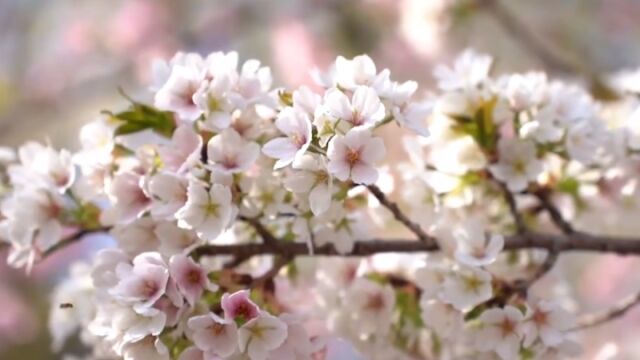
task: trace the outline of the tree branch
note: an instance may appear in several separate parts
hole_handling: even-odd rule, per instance
[[[252,287],[257,287],[262,286],[266,282],[272,279],[277,276],[281,269],[291,262],[292,258],[290,257],[276,257],[272,266],[270,269],[260,276],[254,279],[253,282]]]
[[[240,216],[239,219],[251,225],[255,229],[257,233],[262,239],[265,244],[275,245],[278,241],[278,239],[261,223],[259,219]]]
[[[42,253],[42,258],[45,258],[65,247],[81,240],[87,235],[109,232],[110,228],[108,227],[100,227],[102,228],[90,229],[84,229],[79,231],[72,235],[61,240],[50,248]]]
[[[517,232],[521,234],[527,231],[525,223],[521,214],[518,210],[516,201],[514,195],[503,182],[498,182],[501,188],[508,206],[510,212],[513,218],[516,228]]]
[[[576,232],[570,223],[566,221],[557,207],[553,203],[550,198],[550,193],[543,189],[532,193],[538,198],[543,209],[549,214],[552,221],[562,232],[566,236],[570,236]],[[560,250],[557,248],[558,244],[557,242],[554,246],[548,249],[547,257],[543,263],[530,278],[517,282],[515,289],[525,294],[532,285],[552,269],[558,259]]]
[[[345,254],[339,252],[330,244],[313,247],[313,253],[309,252],[308,244],[282,241],[278,241],[274,244],[256,243],[221,245],[205,245],[193,250],[192,255],[196,257],[222,255],[248,256],[265,255],[300,256],[368,256],[380,253],[421,253],[438,251],[440,246],[435,242],[419,242],[409,239],[370,239],[356,242],[352,251]],[[622,255],[640,255],[640,238],[623,238],[593,235],[578,233],[567,235],[559,235],[535,233],[528,233],[524,234],[516,234],[505,237],[505,250],[533,249],[533,248],[550,250],[555,249],[559,252],[580,251],[611,253]]]
[[[565,234],[570,234],[575,233],[575,230],[571,224],[565,220],[559,209],[555,205],[551,199],[549,191],[544,190],[540,190],[533,193],[538,199],[544,209],[548,212],[553,223]]]
[[[621,317],[625,315],[629,311],[636,306],[640,304],[640,291],[637,294],[629,296],[621,301],[620,303],[615,305],[611,308],[603,312],[594,314],[585,315],[579,319],[576,326],[571,330],[576,331],[581,330],[599,325]]]
[[[414,222],[406,216],[395,202],[390,201],[382,191],[375,185],[368,185],[367,187],[369,190],[378,200],[385,207],[393,214],[394,218],[400,222],[416,235],[421,242],[428,243],[432,245],[436,243],[435,239],[424,232],[420,225]]]

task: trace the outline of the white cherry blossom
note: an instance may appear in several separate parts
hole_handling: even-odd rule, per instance
[[[329,172],[341,181],[345,181],[349,179],[358,184],[371,184],[376,182],[378,175],[375,165],[383,160],[386,151],[382,139],[373,136],[369,130],[365,129],[355,129],[350,131],[345,135],[336,135],[330,142],[327,154],[329,159],[328,168]]]
[[[308,194],[309,204],[311,210],[315,215],[319,215],[328,210],[331,204],[333,192],[333,185],[332,176],[326,171],[326,162],[323,157],[307,154],[292,164],[295,170],[290,173],[285,180],[284,185],[288,190],[297,193]]]
[[[471,218],[461,224],[462,226],[456,227],[453,231],[453,235],[456,241],[455,259],[461,263],[470,266],[485,266],[494,262],[504,245],[503,235],[487,233],[484,221],[478,218]]]
[[[480,315],[481,327],[476,336],[476,347],[481,351],[494,351],[504,360],[516,359],[519,352],[523,335],[522,330],[523,314],[516,308],[512,306],[506,306],[502,309],[494,308],[487,310]]]
[[[267,359],[269,352],[275,350],[283,344],[287,337],[287,325],[281,320],[273,316],[266,313],[262,313],[250,320],[238,329],[238,343],[241,352],[247,354],[251,360],[262,360]]]
[[[159,172],[151,177],[148,183],[148,190],[151,200],[151,214],[154,219],[162,219],[171,220],[175,218],[175,214],[179,209],[183,207],[187,200],[187,192],[188,182],[186,178],[167,172]]]
[[[208,314],[191,317],[188,321],[188,327],[193,332],[191,336],[196,347],[201,350],[207,353],[213,353],[218,356],[225,358],[233,354],[238,347],[238,329],[235,322],[231,320],[226,320],[218,316],[214,313],[208,313]]]
[[[172,136],[171,143],[166,145],[159,145],[158,152],[163,164],[164,168],[169,171],[181,174],[194,167],[200,161],[201,151],[203,140],[193,129],[193,125],[189,124],[185,124],[177,127]]]
[[[359,278],[352,284],[347,295],[347,306],[357,324],[357,331],[362,334],[382,333],[386,333],[392,317],[395,304],[395,294],[392,288],[388,285],[381,285],[367,279]]]
[[[533,143],[527,141],[512,139],[501,139],[498,145],[499,161],[495,164],[489,166],[492,175],[505,184],[512,192],[519,192],[526,189],[529,183],[536,180],[536,179],[543,169],[541,161],[537,158],[535,146]]]
[[[358,87],[351,97],[337,89],[333,89],[325,93],[324,106],[330,117],[335,118],[336,125],[342,129],[346,130],[355,127],[371,127],[385,118],[385,108],[375,91],[369,87]],[[345,124],[348,128],[344,129]]]
[[[225,129],[223,132],[210,139],[207,146],[208,163],[212,169],[225,173],[237,173],[246,171],[256,160],[259,155],[259,145],[254,142],[245,140],[233,129]]]
[[[461,90],[466,90],[474,88],[487,80],[492,63],[492,59],[489,55],[480,54],[470,48],[456,58],[453,68],[442,65],[437,66],[433,72],[438,81],[438,85],[441,89],[446,91]]]
[[[231,219],[232,212],[231,205],[231,192],[228,187],[218,184],[214,184],[208,189],[198,181],[190,181],[188,188],[188,199],[185,205],[176,214],[179,226],[186,229],[192,229],[197,232],[200,237],[210,240],[214,239],[228,226]]]
[[[132,265],[128,266],[124,265],[117,268],[119,282],[110,290],[110,294],[115,298],[127,304],[131,304],[137,313],[144,314],[152,310],[152,306],[164,295],[167,290],[169,279],[169,269],[159,253],[147,252],[134,257]]]
[[[29,142],[19,148],[18,153],[20,164],[14,164],[9,166],[8,173],[13,183],[23,186],[35,186],[51,187],[63,192],[67,190],[74,182],[76,171],[72,159],[71,153],[66,150],[57,151],[49,146],[44,146],[35,142]]]
[[[478,268],[470,267],[460,267],[445,279],[440,296],[441,300],[452,305],[459,310],[467,310],[491,298],[492,294],[491,274]]]
[[[539,338],[546,347],[556,347],[566,340],[566,332],[572,328],[575,324],[574,317],[557,303],[545,300],[540,300],[530,305],[527,309],[525,320],[523,324],[524,346],[530,346],[533,342]]]
[[[144,178],[138,173],[131,171],[126,171],[116,175],[113,179],[107,186],[106,192],[113,206],[101,214],[101,222],[104,224],[113,224],[119,222],[125,223],[133,221],[150,208],[151,200],[144,190]]]
[[[203,68],[199,66],[177,65],[172,68],[169,77],[155,95],[155,106],[160,109],[172,111],[179,115],[180,118],[188,122],[193,122],[202,114],[202,110],[195,104],[194,97],[200,88],[205,78],[205,73]]]
[[[276,169],[284,167],[304,155],[312,140],[312,127],[311,122],[307,114],[294,108],[285,108],[278,116],[275,122],[276,126],[286,137],[278,137],[267,142],[264,146],[262,150],[264,154],[270,157],[278,159],[274,167]]]

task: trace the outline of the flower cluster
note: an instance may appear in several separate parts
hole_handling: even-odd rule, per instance
[[[623,205],[638,197],[637,152],[640,148],[639,104],[630,102],[616,112],[595,100],[579,86],[550,80],[542,73],[491,76],[491,57],[467,50],[452,65],[434,69],[439,91],[419,96],[416,82],[392,81],[388,68],[380,71],[368,56],[339,57],[327,72],[315,71],[316,88],[273,88],[270,70],[254,59],[239,65],[237,53],[178,54],[168,62],[159,61],[153,66],[152,105],[134,101],[122,112],[105,111],[79,133],[82,147],[76,154],[35,143],[25,143],[16,153],[0,151],[0,239],[11,245],[9,264],[28,268],[45,256],[91,232],[109,232],[116,246],[100,251],[92,263],[73,266],[71,278],[57,287],[50,324],[56,350],[63,350],[66,338],[78,331],[95,358],[156,359],[378,359],[455,358],[479,356],[506,359],[542,359],[574,356],[580,350],[571,333],[574,318],[559,302],[530,294],[527,279],[537,280],[546,255],[541,251],[507,246],[509,237],[555,227],[566,234],[574,231],[563,216],[581,226],[596,201],[604,197]],[[436,254],[380,254],[364,259],[325,259],[315,255],[374,255],[411,242],[379,239],[399,222],[417,237],[418,250],[441,250]],[[383,141],[383,131],[401,132],[409,161],[402,161]],[[388,196],[398,182],[400,207]],[[551,194],[563,203],[562,210],[549,205]]]

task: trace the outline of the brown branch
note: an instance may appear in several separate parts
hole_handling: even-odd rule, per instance
[[[640,304],[640,291],[637,294],[629,296],[611,308],[605,311],[600,313],[585,315],[577,320],[577,325],[571,330],[576,331],[592,327],[614,320],[623,316],[635,306]]]
[[[313,247],[313,253],[309,252],[308,244],[282,241],[273,244],[255,243],[220,245],[205,245],[193,250],[192,255],[196,257],[222,255],[249,256],[265,255],[298,256],[368,256],[380,253],[421,253],[439,251],[437,242],[419,242],[409,239],[372,239],[355,242],[353,251],[345,254],[340,253],[330,244]],[[527,233],[525,234],[516,234],[505,237],[505,250],[535,249],[557,250],[558,252],[577,251],[608,253],[613,253],[621,255],[640,255],[640,238],[626,238],[601,236],[578,233],[567,235],[542,234],[538,233]]]
[[[396,203],[389,200],[383,192],[375,185],[368,185],[367,187],[372,194],[376,197],[381,204],[385,207],[393,214],[394,218],[400,222],[416,235],[421,242],[432,244],[432,245],[436,243],[436,240],[425,232],[424,231],[419,224],[415,223],[404,214]]]

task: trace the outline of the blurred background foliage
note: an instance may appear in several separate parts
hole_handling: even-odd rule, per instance
[[[169,57],[178,50],[206,53],[217,50],[237,50],[243,59],[255,57],[272,67],[277,87],[310,84],[309,69],[327,66],[338,54],[349,56],[369,53],[380,67],[390,67],[395,79],[416,79],[428,92],[433,64],[449,61],[461,50],[468,47],[494,54],[499,71],[541,69],[555,75],[582,78],[602,98],[609,96],[601,81],[602,75],[640,65],[640,1],[634,0],[421,0],[311,0],[307,1],[115,0],[104,1],[74,0],[0,0],[0,145],[16,146],[30,139],[52,142],[53,146],[75,148],[78,128],[102,109],[119,109],[126,103],[115,90],[120,87],[140,100],[149,100],[145,90],[149,81],[151,60],[156,57]],[[95,246],[81,245],[46,261],[29,277],[0,265],[0,359],[52,359],[46,325],[49,289],[65,272],[69,261],[91,251]],[[577,282],[577,293],[592,307],[608,304],[640,279],[628,274],[638,269],[638,260],[603,256],[568,271],[587,270]],[[628,329],[640,329],[636,324],[640,318],[637,314],[593,332],[586,358],[605,359],[611,348],[597,340],[599,334],[629,336]]]

